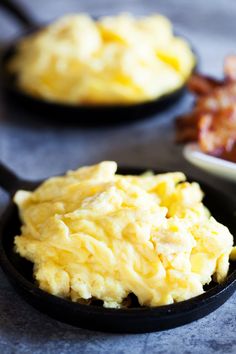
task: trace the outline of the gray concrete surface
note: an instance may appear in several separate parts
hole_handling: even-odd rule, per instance
[[[32,114],[13,103],[7,104],[0,93],[0,160],[7,164],[20,175],[30,179],[37,179],[75,168],[80,165],[93,163],[106,159],[115,159],[119,164],[182,170],[235,195],[235,185],[214,178],[194,168],[184,161],[181,147],[174,145],[174,136],[173,117],[190,108],[192,98],[187,96],[167,112],[131,124],[99,129],[75,127],[42,122],[38,114]],[[98,333],[72,327],[51,319],[33,309],[16,294],[0,270],[0,353],[99,353],[103,354],[110,353],[202,353],[236,353],[236,309],[235,304],[236,294],[219,309],[210,315],[194,323],[175,329],[158,333],[135,335],[117,335]],[[141,14],[158,11],[169,16],[174,23],[177,30],[185,35],[190,39],[200,56],[202,70],[221,77],[223,57],[228,53],[236,52],[235,42],[236,26],[235,18],[236,12],[236,2],[232,0],[200,0],[196,1],[182,0],[122,0],[118,1],[106,0],[66,0],[44,0],[38,1],[20,0],[38,23],[50,20],[65,13],[76,11],[88,11],[94,14],[104,14],[128,11]],[[0,7],[0,40],[5,43],[20,32],[20,27]],[[0,210],[3,212],[7,198],[5,193],[0,191]]]

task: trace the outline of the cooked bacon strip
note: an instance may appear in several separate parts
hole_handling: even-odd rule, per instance
[[[232,147],[230,151],[222,151],[222,155],[221,153],[220,156],[221,158],[232,162],[236,162],[236,142],[235,142]]]
[[[205,95],[209,93],[215,88],[221,86],[222,86],[222,82],[213,78],[196,73],[194,73],[189,80],[188,85],[189,90],[197,95]]]
[[[177,132],[176,141],[179,143],[192,141],[196,141],[198,138],[198,132],[197,125],[198,127],[199,115],[194,111],[191,113],[177,118],[176,122]]]
[[[215,114],[209,113],[201,116],[198,124],[199,134],[199,143],[201,148],[204,152],[209,153],[215,155],[221,155],[224,151],[229,152],[232,148],[236,140],[236,105],[224,109],[219,111]]]
[[[224,67],[225,79],[221,81],[213,79],[209,77],[198,74],[194,74],[189,81],[189,89],[196,94],[196,101],[192,112],[186,114],[176,119],[177,135],[177,142],[198,141],[201,148],[206,153],[228,159],[236,162],[236,55],[226,57]]]
[[[224,63],[224,73],[227,80],[232,81],[236,81],[236,55],[230,55],[226,57]]]

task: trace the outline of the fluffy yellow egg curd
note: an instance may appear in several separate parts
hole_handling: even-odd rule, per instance
[[[28,36],[20,42],[17,48],[17,52],[9,64],[9,70],[16,75],[18,84],[23,90],[32,95],[51,101],[90,105],[111,104],[130,104],[152,100],[181,87],[191,73],[195,64],[195,58],[187,41],[174,35],[171,22],[165,17],[157,14],[146,17],[135,18],[130,14],[124,14],[108,17],[103,17],[96,21],[87,14],[77,14],[63,17],[37,33]]]
[[[229,257],[233,247],[233,238],[228,229],[213,218],[202,203],[203,194],[198,184],[186,182],[184,174],[180,172],[155,175],[148,173],[140,176],[122,175],[116,174],[117,166],[115,162],[105,161],[93,166],[80,168],[75,171],[69,171],[65,176],[48,179],[33,192],[18,191],[13,199],[19,208],[22,224],[21,235],[15,237],[16,251],[22,256],[34,263],[34,276],[40,288],[51,294],[76,301],[95,299],[102,300],[105,307],[121,308],[126,298],[131,293],[136,295],[140,305],[153,306],[168,304],[188,299],[204,292],[203,286],[211,282],[213,275],[216,282],[223,282],[229,269]]]

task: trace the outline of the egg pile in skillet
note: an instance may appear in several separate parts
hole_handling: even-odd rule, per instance
[[[102,300],[105,307],[122,307],[127,296],[131,293],[136,295],[140,305],[157,306],[185,300],[204,292],[203,286],[213,279],[218,282],[224,281],[228,271],[230,254],[235,257],[235,248],[233,248],[233,238],[228,229],[213,218],[202,202],[203,194],[198,184],[186,182],[184,174],[179,172],[154,175],[150,172],[140,176],[127,176],[116,174],[117,166],[115,162],[103,162],[93,166],[80,168],[75,171],[69,171],[65,176],[51,178],[38,187],[34,192],[18,191],[14,199],[19,208],[22,221],[21,235],[15,237],[16,252],[34,263],[34,276],[40,288],[52,294],[78,301],[94,298]]]
[[[17,47],[17,52],[9,64],[9,70],[17,76],[17,83],[23,90],[32,95],[51,101],[90,105],[107,104],[129,104],[153,100],[182,86],[191,73],[195,64],[195,58],[187,41],[174,35],[171,22],[163,16],[158,15],[136,18],[129,14],[125,14],[102,18],[96,21],[86,14],[78,14],[63,17],[42,30],[23,39]]]

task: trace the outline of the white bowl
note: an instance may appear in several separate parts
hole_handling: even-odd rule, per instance
[[[194,165],[210,173],[223,178],[236,182],[236,163],[227,161],[219,158],[208,155],[202,152],[199,148],[198,144],[192,144],[192,143],[186,145],[183,152],[186,159]]]

